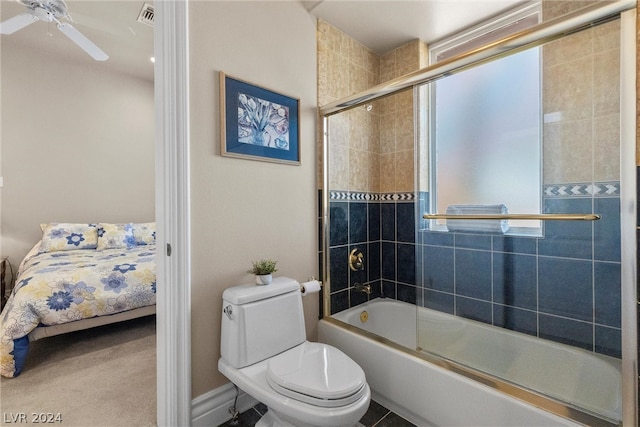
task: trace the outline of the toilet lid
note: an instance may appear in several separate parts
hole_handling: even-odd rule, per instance
[[[358,399],[366,382],[365,375],[361,367],[337,348],[325,344],[305,342],[304,343],[274,357],[269,360],[267,371],[267,378],[270,385],[277,391],[292,398],[321,406],[339,406],[347,404]]]

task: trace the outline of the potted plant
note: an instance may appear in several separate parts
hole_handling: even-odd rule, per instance
[[[271,283],[272,279],[272,273],[277,272],[276,265],[277,261],[269,259],[263,259],[252,262],[252,268],[247,272],[254,274],[256,277],[256,283],[259,285],[267,285]]]

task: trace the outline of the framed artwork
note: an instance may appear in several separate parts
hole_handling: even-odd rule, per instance
[[[299,100],[240,80],[220,72],[221,146],[221,154],[225,156],[298,165],[300,164],[299,128]]]

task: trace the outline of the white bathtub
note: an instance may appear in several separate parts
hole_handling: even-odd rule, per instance
[[[377,299],[332,316],[336,319],[380,336],[412,350],[422,347],[443,357],[494,375],[512,382],[557,398],[614,420],[621,420],[621,380],[619,360],[521,334],[420,307],[416,316],[416,306],[388,299]],[[573,421],[557,416],[488,386],[372,338],[330,320],[321,320],[319,327],[319,340],[339,348],[360,364],[365,371],[374,399],[418,425],[453,426],[578,426]],[[360,316],[363,311],[367,312],[368,320],[362,323]],[[420,337],[415,332],[419,323]],[[566,405],[557,405],[557,411]]]

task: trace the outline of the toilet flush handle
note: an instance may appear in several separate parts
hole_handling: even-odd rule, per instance
[[[223,311],[227,316],[230,319],[228,320],[232,320],[232,306],[230,305],[226,305],[228,306],[224,307]]]

